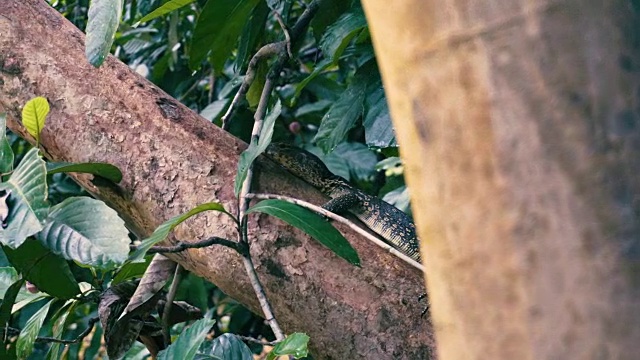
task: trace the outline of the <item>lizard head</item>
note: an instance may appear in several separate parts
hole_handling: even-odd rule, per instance
[[[278,163],[292,174],[304,180],[317,188],[322,188],[327,185],[327,181],[336,178],[334,174],[330,172],[323,162],[316,156],[309,152],[300,148],[291,145],[279,143],[271,143],[265,151],[266,155]]]

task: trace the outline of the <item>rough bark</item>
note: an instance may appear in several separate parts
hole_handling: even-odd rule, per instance
[[[180,104],[111,56],[99,70],[91,67],[84,58],[84,35],[41,0],[3,0],[0,9],[0,110],[8,113],[10,130],[30,139],[19,122],[21,106],[33,96],[46,96],[52,108],[40,141],[46,156],[59,161],[112,163],[123,171],[124,177],[119,186],[97,183],[88,176],[75,176],[82,186],[117,209],[134,232],[141,236],[148,235],[158,224],[203,202],[218,201],[234,212],[237,206],[232,187],[238,156],[245,145]],[[419,316],[422,307],[415,298],[423,289],[421,274],[343,227],[338,226],[362,257],[362,268],[351,266],[300,232],[272,218],[257,215],[250,220],[251,253],[279,321],[287,332],[302,331],[309,334],[316,359],[370,359],[427,358],[434,345],[429,323]],[[214,247],[169,256],[189,270],[211,281],[228,294],[256,311],[258,307],[238,255],[227,249]],[[324,200],[317,191],[267,162],[260,163],[256,184],[262,191],[287,194],[318,203]],[[236,239],[234,223],[220,213],[209,213],[189,221],[174,232],[177,239],[188,241],[214,236]]]
[[[426,269],[439,354],[441,359],[637,359],[640,338],[640,261],[640,8],[637,2],[582,0],[554,1],[481,1],[363,0],[404,160]]]

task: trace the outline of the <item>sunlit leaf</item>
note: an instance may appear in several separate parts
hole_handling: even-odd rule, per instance
[[[23,108],[22,113],[22,122],[29,133],[31,135],[39,142],[40,134],[45,124],[47,114],[49,113],[50,108],[47,99],[43,97],[37,97],[28,101]]]

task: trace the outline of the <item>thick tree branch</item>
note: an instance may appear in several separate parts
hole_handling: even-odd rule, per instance
[[[74,175],[82,186],[117,209],[131,229],[142,237],[148,236],[159,224],[204,202],[217,200],[229,209],[237,206],[232,185],[239,153],[247,146],[186,108],[111,56],[99,70],[91,67],[84,58],[83,34],[41,0],[4,0],[0,12],[0,109],[8,113],[9,127],[23,138],[31,139],[19,122],[22,105],[33,96],[46,96],[52,106],[41,140],[42,149],[50,159],[75,162],[96,161],[112,163],[122,170],[124,177],[118,186],[95,182],[90,175]],[[310,335],[315,358],[351,358],[405,359],[427,358],[435,349],[429,322],[420,318],[421,305],[416,298],[423,290],[421,273],[341,225],[337,226],[361,255],[362,268],[351,266],[299,231],[273,218],[252,214],[248,230],[252,240],[251,257],[276,315],[285,332],[302,331]],[[217,246],[166,255],[190,271],[214,283],[226,293],[259,313],[259,305],[236,251]],[[268,161],[260,160],[254,176],[255,191],[291,195],[318,204],[327,201],[320,193]],[[207,212],[189,220],[177,227],[166,245],[184,241],[208,239],[213,236],[230,239],[237,237],[236,224],[225,214]]]

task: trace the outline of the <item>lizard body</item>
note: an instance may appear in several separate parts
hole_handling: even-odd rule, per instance
[[[420,258],[418,241],[414,224],[406,213],[378,198],[365,193],[349,184],[346,180],[331,173],[321,160],[314,155],[302,149],[290,145],[275,143],[266,148],[265,154],[293,174],[317,188],[332,199],[323,206],[324,209],[336,213],[347,211],[353,214],[368,227],[379,235],[387,242],[395,248],[419,262]]]

